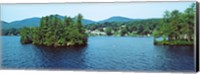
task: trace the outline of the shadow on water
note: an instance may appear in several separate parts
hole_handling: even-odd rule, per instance
[[[165,71],[175,71],[179,70],[184,71],[194,71],[194,47],[192,46],[155,46],[156,52],[158,52],[160,55],[155,60],[155,62],[160,66],[156,66],[159,68],[164,70]],[[182,58],[183,57],[185,58]],[[189,60],[191,61],[188,61]]]
[[[39,46],[35,46],[39,52],[37,52],[38,57],[41,59],[40,63],[40,65],[41,63],[40,68],[49,69],[60,69],[77,70],[86,68],[85,62],[84,60],[85,56],[84,58],[84,53],[87,47],[88,46],[72,47],[56,47],[58,48],[53,47]]]
[[[182,55],[192,56],[193,58],[194,54],[194,46],[164,46],[166,50],[167,53],[172,53]]]

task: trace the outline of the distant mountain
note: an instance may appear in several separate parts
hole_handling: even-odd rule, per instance
[[[3,30],[4,29],[16,28],[19,29],[17,28],[28,27],[39,26],[40,20],[40,18],[34,17],[35,18],[30,18],[18,21],[16,21],[9,23],[2,23]]]
[[[4,21],[0,21],[2,26],[2,24],[4,24],[8,24],[8,23]]]
[[[3,29],[7,29],[16,28],[17,29],[25,27],[33,27],[41,25],[40,24],[40,19],[42,18],[35,17],[34,18],[30,18],[22,20],[16,21],[14,21],[10,23],[4,22],[6,21],[1,21],[2,27]],[[86,19],[83,19],[82,21],[84,25],[91,24],[92,23],[96,23],[94,21]],[[58,15],[58,18],[63,19],[64,19],[64,16],[62,16]]]
[[[84,25],[91,24],[92,23],[96,23],[94,21],[86,19],[83,19],[82,22]],[[59,15],[57,16],[58,18],[63,20],[64,18],[64,16]]]
[[[119,16],[113,16],[115,17],[111,17],[107,19],[100,21],[99,22],[99,23],[108,22],[126,22],[136,20],[140,20],[138,19],[133,19]]]
[[[8,23],[4,21],[1,20],[0,23],[1,26],[0,29],[4,28],[5,25],[8,25]]]
[[[84,25],[95,23],[97,23],[93,21],[88,19],[83,19],[82,21]]]
[[[4,22],[6,21],[1,21],[1,22],[3,29],[6,29],[17,28],[17,29],[25,27],[33,27],[41,25],[40,24],[40,19],[42,19],[38,17],[35,17],[31,18],[21,20],[15,21],[14,21],[10,23]],[[111,22],[125,22],[139,20],[143,20],[141,19],[134,19],[118,16],[113,16],[115,17],[111,17],[107,19],[101,21],[95,22],[91,20],[87,19],[83,19],[82,21],[84,25],[95,23]],[[63,20],[64,18],[64,16],[58,15],[58,19],[59,18]],[[75,21],[75,18],[74,19]]]

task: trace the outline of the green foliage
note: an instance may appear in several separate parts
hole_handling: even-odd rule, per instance
[[[87,37],[88,37],[83,26],[81,21],[83,18],[84,17],[80,14],[74,18],[78,18],[76,20],[72,20],[71,18],[66,16],[64,20],[60,20],[62,19],[58,18],[58,15],[54,15],[46,16],[41,18],[40,26],[39,27],[27,28],[23,28],[20,32],[21,38],[21,42],[24,43],[30,43],[38,45],[52,46],[56,47],[63,46],[68,46],[81,45],[85,45],[87,42]]]
[[[152,33],[156,26],[160,24],[160,19],[145,19],[143,20],[138,20],[126,22],[109,22],[99,23],[86,25],[85,28],[88,30],[93,31],[97,30],[98,31],[104,32],[108,35],[121,36],[136,36],[138,35],[145,36],[149,34],[153,34]],[[111,32],[112,29],[112,34]]]
[[[112,35],[112,29],[110,28],[106,28],[106,30],[105,31],[108,36]]]
[[[25,44],[30,43],[32,42],[31,35],[31,28],[28,28],[26,27],[20,30],[21,40],[20,39],[21,43]]]
[[[185,42],[192,43],[193,45],[194,37],[194,28],[195,16],[194,18],[195,12],[195,4],[192,4],[191,7],[187,8],[184,12],[180,12],[177,10],[173,10],[172,12],[166,11],[161,23],[161,25],[157,26],[153,33],[153,34],[155,38],[160,37],[164,38],[163,39],[163,41],[154,43],[157,44],[173,44],[171,45],[176,44],[188,44]]]

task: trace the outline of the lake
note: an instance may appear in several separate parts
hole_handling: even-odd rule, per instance
[[[7,69],[41,69],[76,70],[84,70],[107,71],[171,71],[195,71],[194,56],[194,46],[171,46],[153,45],[153,37],[108,37],[104,36],[88,37],[88,45],[83,47],[56,48],[40,46],[36,46],[31,44],[26,44],[24,45],[20,43],[20,37],[16,36],[1,36],[2,40],[2,68]]]

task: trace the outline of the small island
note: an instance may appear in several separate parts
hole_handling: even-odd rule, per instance
[[[86,45],[87,43],[87,37],[88,37],[83,26],[82,27],[82,22],[83,16],[80,14],[79,14],[74,18],[73,18],[65,16],[64,20],[60,19],[58,15],[53,15],[42,17],[40,21],[40,26],[38,27],[32,27],[30,28],[26,27],[20,30],[21,42],[21,43],[26,44],[31,43],[37,45],[52,46],[56,47],[67,46],[79,46]]]

